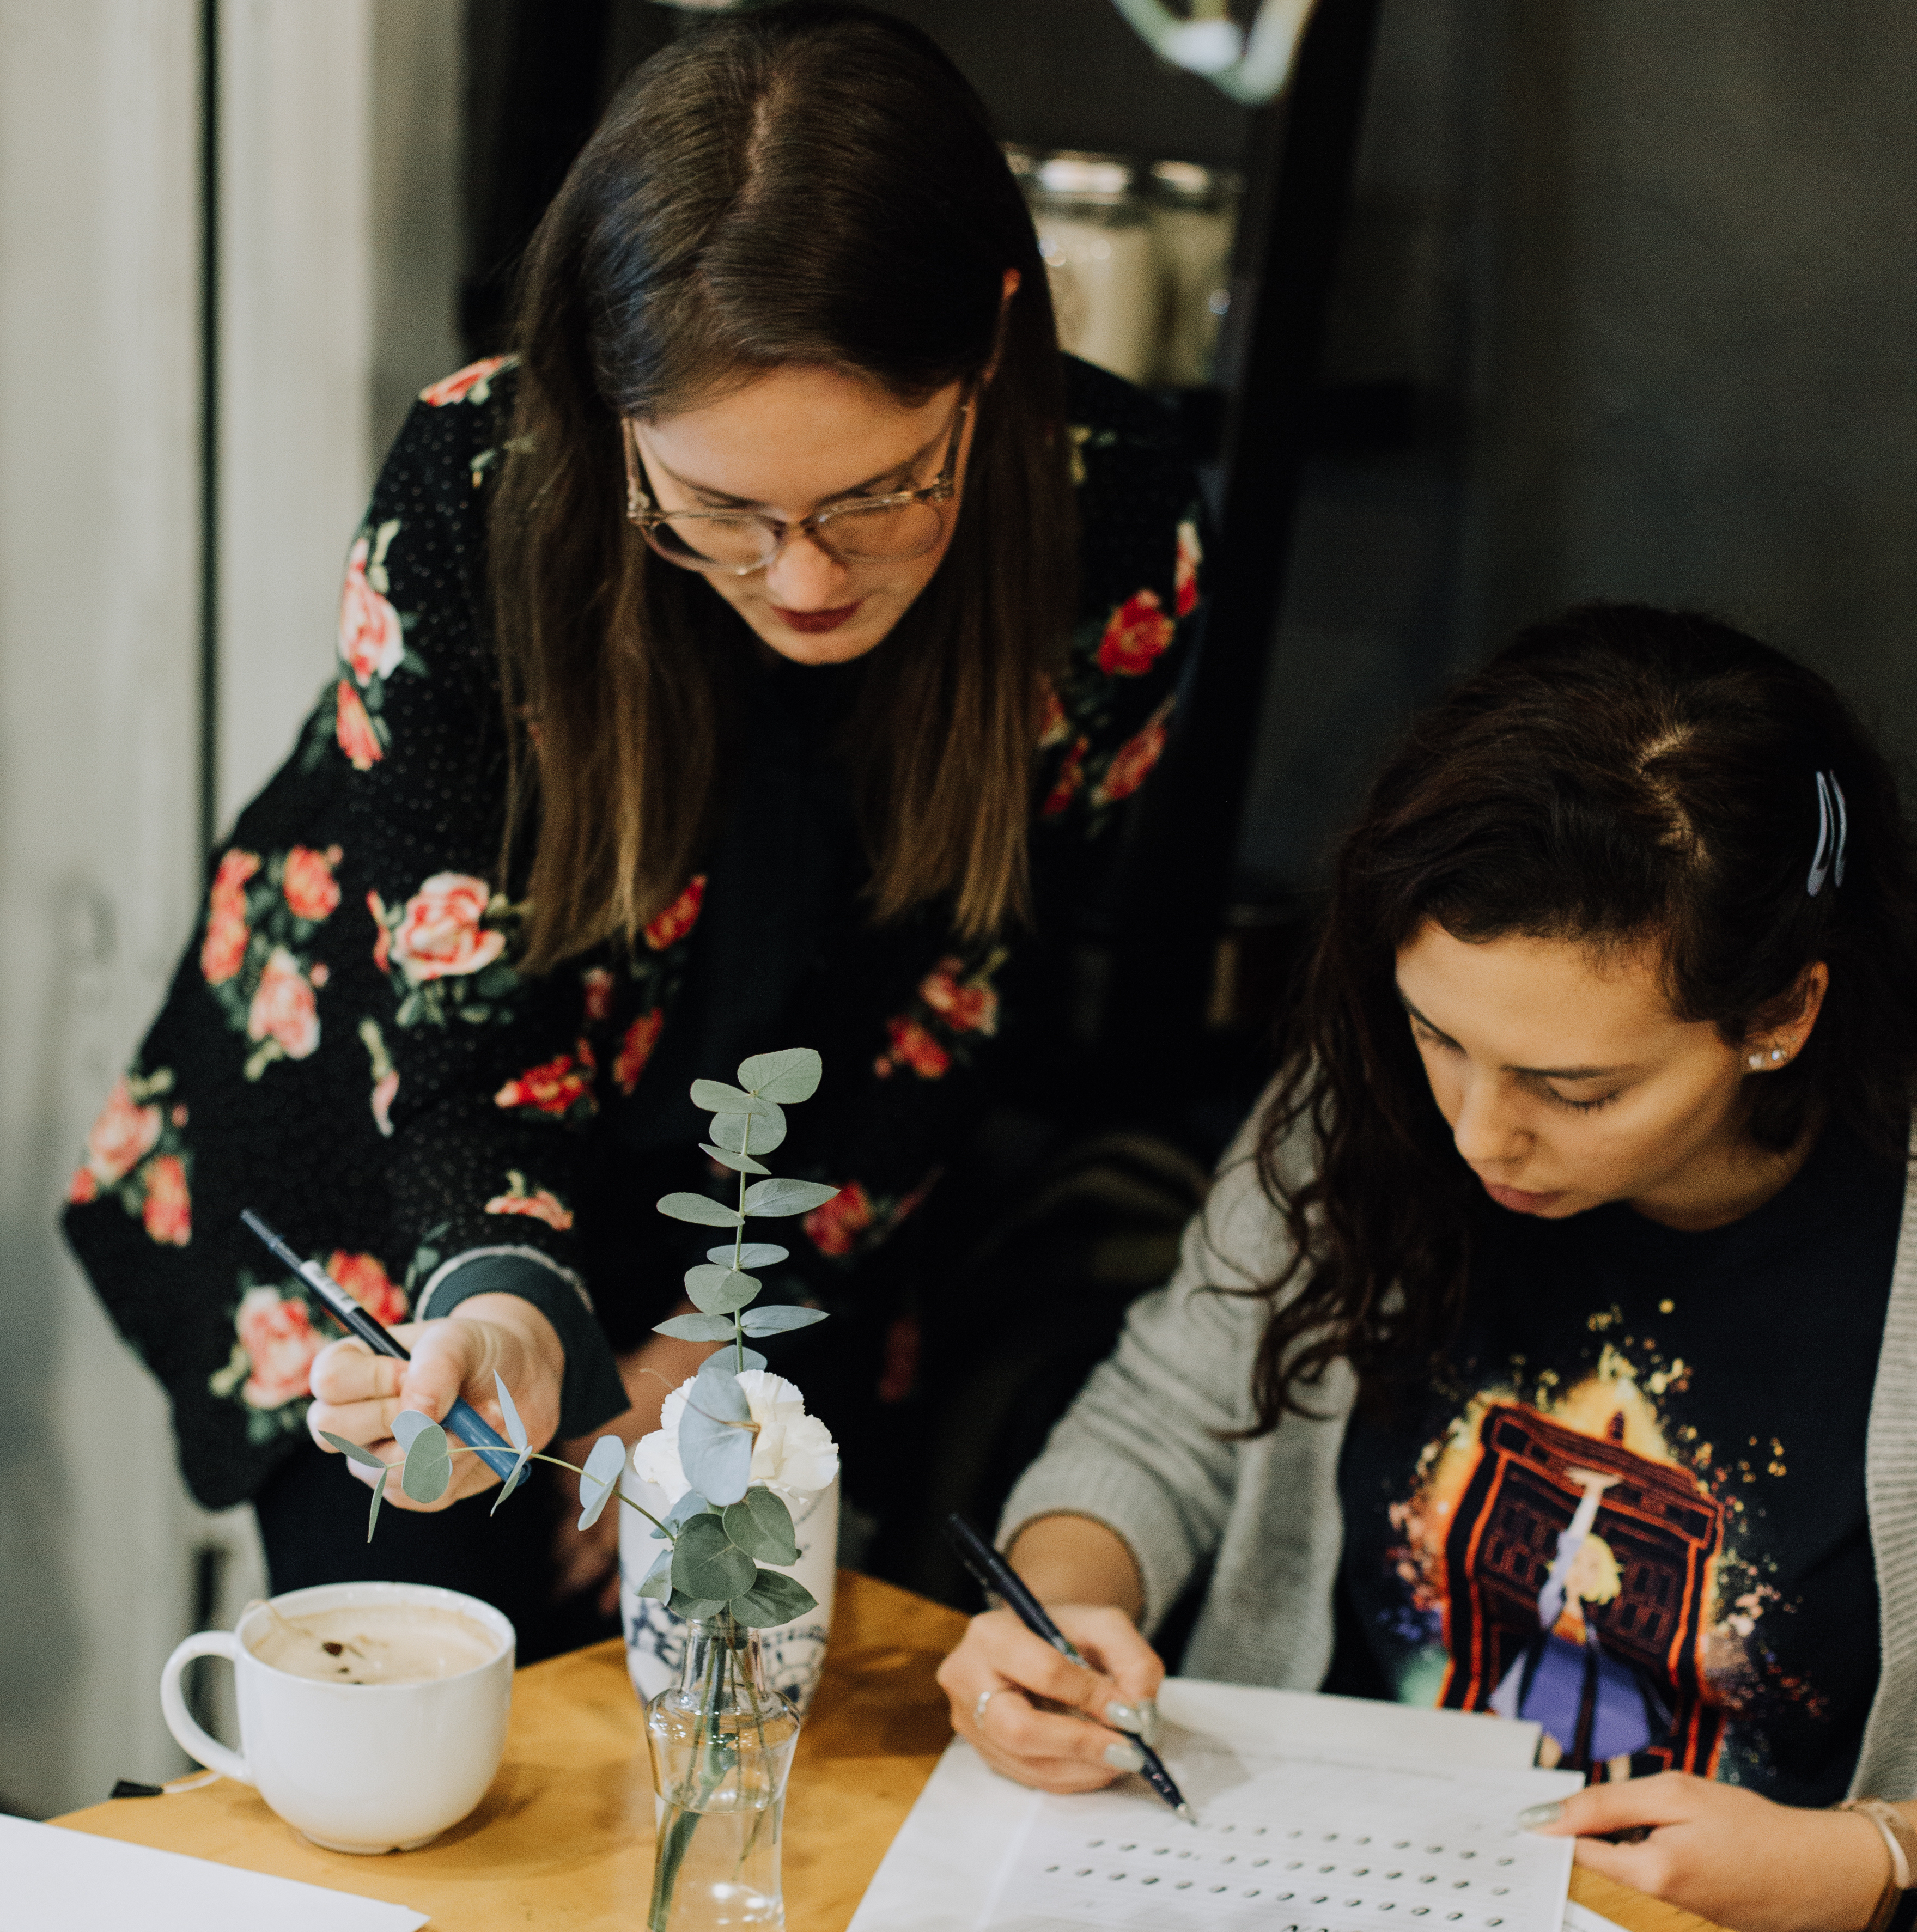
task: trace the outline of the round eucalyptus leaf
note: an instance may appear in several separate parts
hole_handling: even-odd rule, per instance
[[[693,1082],[690,1091],[694,1105],[707,1112],[716,1114],[743,1114],[776,1112],[776,1106],[770,1096],[757,1096],[721,1082],[701,1079]]]
[[[817,1607],[817,1599],[794,1578],[780,1573],[759,1568],[750,1591],[731,1600],[730,1608],[739,1623],[747,1628],[764,1629],[789,1622]]]
[[[842,1190],[832,1185],[782,1178],[758,1182],[747,1190],[742,1206],[746,1216],[777,1216],[806,1214],[834,1198]]]
[[[675,1534],[683,1524],[698,1515],[710,1513],[711,1507],[706,1498],[694,1490],[690,1490],[668,1511],[664,1520],[664,1531],[656,1528],[651,1532],[654,1540],[658,1540],[662,1534]]]
[[[723,1316],[748,1305],[760,1292],[760,1284],[755,1276],[710,1264],[687,1270],[684,1279],[687,1292],[696,1306],[709,1316]]]
[[[527,1449],[530,1438],[502,1376],[495,1371],[496,1390],[509,1437],[515,1450],[523,1453]]]
[[[402,1474],[402,1487],[406,1495],[417,1502],[430,1503],[440,1500],[450,1484],[452,1472],[451,1456],[446,1432],[436,1424],[430,1422],[415,1432],[407,1450]]]
[[[711,1124],[712,1139],[722,1148],[752,1156],[767,1154],[776,1150],[786,1138],[787,1125],[782,1110],[767,1105],[761,1114],[724,1114],[716,1116]]]
[[[668,1601],[667,1607],[670,1614],[688,1622],[706,1620],[716,1616],[728,1606],[724,1600],[699,1599],[675,1588]]]
[[[394,1418],[392,1433],[402,1449],[410,1450],[416,1436],[424,1430],[434,1426],[431,1418],[418,1411],[402,1410]]]
[[[352,1461],[362,1466],[378,1470],[386,1470],[389,1466],[362,1445],[328,1431],[321,1431],[323,1438]]]
[[[821,1058],[814,1049],[799,1047],[752,1056],[741,1064],[736,1072],[740,1085],[758,1096],[784,1105],[799,1104],[812,1096],[820,1082],[823,1070]]]
[[[736,1228],[742,1219],[739,1211],[704,1196],[688,1192],[677,1192],[665,1196],[657,1203],[658,1211],[674,1219],[692,1223]]]
[[[740,1499],[747,1487],[755,1432],[751,1424],[749,1404],[725,1354],[711,1358],[696,1376],[680,1423],[678,1442],[682,1468],[692,1486],[722,1508]]]
[[[655,1326],[653,1332],[670,1337],[696,1342],[727,1341],[733,1340],[735,1326],[730,1319],[716,1315],[697,1314],[673,1317]]]
[[[796,1564],[799,1555],[790,1509],[773,1490],[761,1485],[748,1487],[743,1498],[724,1510],[722,1522],[730,1541],[760,1562],[777,1564]]]
[[[381,1465],[381,1473],[374,1485],[369,1508],[367,1534],[367,1541],[370,1544],[372,1540],[380,1508],[391,1472],[390,1466]]]
[[[747,1270],[776,1266],[790,1258],[788,1249],[770,1243],[748,1242],[742,1244],[736,1252],[733,1246],[722,1245],[707,1250],[707,1258],[710,1262],[728,1268],[734,1266]]]
[[[748,1336],[760,1337],[796,1330],[828,1318],[828,1310],[784,1304],[750,1309],[741,1318],[743,1330]]]
[[[493,1505],[488,1513],[489,1517],[496,1514],[500,1508],[523,1483],[529,1471],[533,1452],[530,1445],[521,1451],[501,1485]]]
[[[595,1442],[580,1478],[579,1490],[582,1509],[578,1526],[582,1532],[592,1527],[616,1490],[625,1465],[625,1445],[617,1436],[603,1436]]]
[[[698,1599],[724,1601],[753,1588],[757,1568],[751,1556],[731,1543],[721,1521],[708,1515],[694,1519],[681,1531],[674,1548],[671,1572],[674,1588]]]
[[[671,1593],[670,1575],[673,1552],[669,1548],[659,1552],[652,1568],[638,1587],[636,1593],[638,1597],[664,1601]]]
[[[762,1176],[769,1174],[770,1171],[762,1163],[747,1156],[722,1148],[712,1143],[700,1142],[701,1150],[717,1163],[734,1172]]]

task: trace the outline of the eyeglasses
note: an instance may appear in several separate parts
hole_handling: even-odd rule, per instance
[[[909,560],[928,553],[944,539],[953,497],[963,428],[976,392],[969,382],[958,401],[940,471],[931,484],[903,491],[839,502],[790,524],[754,511],[662,512],[651,499],[632,419],[623,419],[622,434],[628,480],[627,515],[657,554],[682,567],[706,573],[746,576],[770,566],[794,536],[804,532],[832,559],[844,564]]]

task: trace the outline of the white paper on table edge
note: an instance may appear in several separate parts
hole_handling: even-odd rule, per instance
[[[1568,1900],[1564,1909],[1563,1922],[1564,1932],[1626,1932],[1626,1929],[1601,1914],[1574,1900]]]
[[[5,1922],[10,1932],[257,1932],[270,1925],[273,1932],[413,1932],[428,1922],[428,1915],[402,1906],[97,1834],[0,1815],[0,1880],[7,1896]],[[128,1801],[165,1805],[164,1798]]]
[[[854,1916],[848,1932],[975,1932],[993,1894],[1006,1858],[1039,1796],[994,1774],[968,1743],[954,1737],[888,1851]],[[1158,1706],[1166,1720],[1198,1732],[1240,1738],[1252,1724],[1301,1751],[1347,1758],[1374,1757],[1407,1768],[1434,1764],[1510,1770],[1532,1769],[1541,1727],[1486,1714],[1435,1710],[1373,1700],[1170,1678],[1161,1687]]]

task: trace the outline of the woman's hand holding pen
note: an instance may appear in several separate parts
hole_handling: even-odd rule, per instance
[[[392,1421],[403,1410],[412,1409],[439,1421],[460,1396],[494,1427],[505,1433],[494,1381],[496,1372],[506,1382],[535,1447],[544,1448],[558,1426],[564,1349],[551,1323],[532,1304],[513,1294],[490,1294],[470,1297],[451,1317],[398,1326],[392,1332],[412,1353],[410,1363],[375,1354],[352,1336],[330,1344],[314,1360],[307,1426],[323,1449],[322,1430],[362,1443],[386,1462],[398,1462],[402,1454],[392,1435]],[[442,1498],[430,1505],[414,1502],[394,1480],[385,1491],[387,1504],[397,1508],[436,1510],[494,1486],[500,1478],[478,1455],[458,1453],[453,1458],[453,1478]],[[356,1465],[350,1465],[355,1476],[370,1484],[374,1478]]]
[[[1130,1736],[1151,1722],[1148,1713],[1164,1674],[1162,1664],[1123,1610],[1107,1606],[1047,1604],[1048,1612],[1094,1669],[1076,1665],[1028,1629],[1009,1610],[993,1610],[974,1618],[964,1640],[939,1667],[938,1680],[950,1700],[953,1725],[996,1771],[1020,1784],[1057,1792],[1097,1790],[1140,1768],[1141,1760]]]
[[[1076,1666],[1005,1610],[974,1618],[963,1641],[940,1666],[938,1681],[951,1701],[953,1726],[1000,1774],[1028,1786],[1062,1792],[1098,1789],[1138,1768],[1136,1747],[1125,1733],[1149,1731],[1164,1666],[1136,1627],[1142,1597],[1136,1566],[1123,1539],[1092,1518],[1060,1514],[1037,1520],[1021,1533],[1010,1554],[1018,1573],[1092,1669]],[[1083,1716],[1036,1708],[1034,1697]]]

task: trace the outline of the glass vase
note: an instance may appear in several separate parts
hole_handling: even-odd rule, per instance
[[[647,1702],[646,1727],[656,1796],[656,1855],[649,1932],[701,1932],[722,1927],[784,1928],[780,1861],[783,1803],[800,1720],[770,1682],[757,1631],[742,1628],[728,1613],[686,1624],[685,1654],[676,1681]]]

